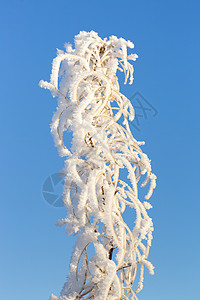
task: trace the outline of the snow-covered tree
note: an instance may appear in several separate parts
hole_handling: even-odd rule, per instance
[[[77,237],[71,259],[69,275],[59,298],[51,294],[51,300],[94,299],[100,300],[129,299],[138,299],[136,295],[143,287],[144,265],[149,269],[150,274],[154,274],[154,266],[147,260],[151,244],[153,227],[152,220],[147,213],[151,206],[150,202],[139,200],[138,191],[138,185],[141,175],[146,175],[141,187],[149,185],[149,189],[145,198],[149,200],[156,185],[156,177],[151,171],[150,161],[140,148],[144,142],[139,142],[133,137],[129,127],[129,122],[134,120],[134,109],[129,101],[120,91],[116,73],[118,69],[125,73],[125,83],[129,80],[131,85],[133,81],[133,67],[129,61],[136,61],[137,54],[127,54],[127,47],[134,48],[133,43],[114,36],[102,40],[95,31],[87,32],[81,31],[75,38],[75,50],[70,43],[65,45],[66,51],[58,50],[57,56],[53,61],[51,77],[49,82],[40,81],[40,86],[50,90],[58,102],[57,110],[54,114],[51,130],[60,155],[66,157],[64,170],[65,176],[63,200],[67,210],[67,218],[58,221],[58,225],[65,225],[68,234],[75,233]],[[124,220],[126,206],[133,208],[132,229]],[[64,131],[72,132],[73,136],[71,149],[66,148]],[[122,173],[127,170],[127,179]]]

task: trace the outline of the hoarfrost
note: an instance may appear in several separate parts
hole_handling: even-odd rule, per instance
[[[53,61],[50,82],[40,81],[40,86],[51,91],[53,97],[57,96],[58,104],[57,110],[54,114],[51,126],[51,131],[60,156],[66,157],[65,166],[63,170],[65,177],[63,200],[67,210],[67,218],[58,221],[58,226],[65,225],[68,234],[76,233],[77,238],[71,260],[69,275],[59,298],[51,294],[50,300],[95,299],[99,300],[110,299],[137,299],[136,294],[143,288],[144,266],[149,269],[150,274],[154,273],[152,264],[147,260],[152,239],[153,223],[146,211],[152,207],[148,201],[140,202],[138,194],[138,183],[142,175],[147,174],[142,186],[149,185],[149,190],[145,198],[149,200],[156,185],[156,177],[151,171],[151,165],[147,155],[143,153],[139,146],[145,143],[136,141],[129,128],[128,122],[134,119],[134,109],[129,100],[120,91],[116,73],[118,69],[125,73],[125,83],[132,84],[134,70],[129,60],[135,61],[138,56],[134,54],[127,55],[127,47],[134,48],[133,42],[112,36],[108,39],[101,39],[95,31],[87,32],[81,31],[75,38],[75,50],[70,43],[65,45],[66,52],[58,50],[57,56]],[[122,215],[127,205],[136,210],[136,218],[134,228],[130,229],[123,219]],[[71,149],[67,149],[64,140],[64,131],[69,131],[73,133],[72,145]],[[123,167],[127,169],[130,184],[125,183],[120,176],[120,171]],[[137,272],[140,272],[139,281],[134,289]],[[93,255],[88,249],[93,244]],[[123,121],[119,122],[122,117]]]

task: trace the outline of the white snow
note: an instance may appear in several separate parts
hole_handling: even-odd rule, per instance
[[[65,44],[66,52],[58,50],[57,56],[53,61],[50,82],[40,81],[40,86],[51,91],[53,97],[57,96],[58,106],[52,120],[51,131],[60,156],[66,157],[65,166],[61,172],[65,172],[65,184],[63,194],[63,198],[67,211],[66,219],[58,221],[58,225],[65,225],[68,234],[77,233],[77,238],[70,264],[70,271],[60,297],[51,295],[51,300],[93,299],[137,299],[136,293],[142,290],[144,265],[149,269],[150,274],[153,274],[153,265],[147,260],[152,238],[153,224],[146,211],[152,207],[148,201],[141,202],[138,193],[138,182],[141,176],[147,174],[142,186],[149,184],[150,188],[145,198],[149,200],[156,185],[156,177],[151,171],[150,161],[139,147],[144,142],[137,142],[130,130],[128,122],[134,119],[134,109],[131,103],[119,90],[118,78],[116,74],[118,69],[122,70],[125,74],[125,82],[132,84],[134,70],[129,60],[135,61],[138,56],[134,54],[127,55],[127,47],[134,48],[133,42],[112,36],[108,39],[101,39],[95,31],[87,32],[81,31],[75,38],[75,49],[69,44]],[[132,231],[124,221],[122,215],[128,205],[136,211],[135,226]],[[67,149],[63,137],[65,131],[71,131],[73,136],[71,149]],[[123,181],[118,171],[124,168],[128,169],[130,185]],[[134,292],[132,286],[135,280],[139,263],[141,265],[138,286]],[[88,246],[94,244],[94,254],[89,253]],[[119,122],[119,118],[123,118],[123,123]]]

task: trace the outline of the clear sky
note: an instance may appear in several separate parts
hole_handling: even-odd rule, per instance
[[[64,161],[59,157],[50,134],[49,124],[56,107],[56,100],[52,98],[49,92],[38,88],[39,79],[49,80],[52,59],[56,56],[56,48],[63,49],[64,42],[73,42],[73,38],[80,30],[97,31],[102,38],[113,35],[134,41],[135,51],[139,56],[135,66],[134,82],[133,86],[122,87],[122,92],[135,101],[139,117],[139,130],[133,126],[133,135],[139,140],[146,140],[146,145],[142,148],[152,160],[152,167],[158,178],[157,187],[151,200],[153,208],[150,212],[155,225],[154,238],[150,254],[150,260],[156,267],[154,277],[145,272],[144,290],[138,295],[140,300],[174,300],[199,299],[200,268],[199,251],[200,247],[199,220],[200,210],[199,181],[200,177],[199,140],[200,118],[199,74],[200,70],[200,1],[173,1],[137,1],[133,0],[115,1],[71,1],[63,0],[55,1],[31,0],[1,1],[0,32],[1,45],[0,49],[1,65],[0,69],[1,103],[0,115],[1,141],[0,195],[1,199],[0,228],[1,239],[0,256],[0,300],[47,300],[52,292],[58,296],[67,274],[74,239],[66,235],[63,228],[56,228],[55,224],[58,218],[65,216],[65,209],[49,205],[42,196],[42,186],[47,177],[59,171],[63,166]],[[146,118],[138,104],[147,105]]]

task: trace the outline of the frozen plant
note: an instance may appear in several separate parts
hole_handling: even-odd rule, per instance
[[[125,83],[129,80],[131,85],[133,81],[133,66],[128,62],[136,60],[137,54],[127,54],[127,48],[134,48],[133,43],[114,36],[102,40],[95,31],[88,32],[82,31],[75,38],[75,50],[71,44],[65,44],[66,52],[58,50],[57,56],[53,61],[50,82],[40,81],[40,86],[51,91],[53,97],[57,97],[58,103],[57,111],[53,114],[53,121],[51,125],[51,131],[60,155],[66,157],[64,170],[65,176],[63,200],[67,210],[67,218],[58,221],[58,225],[65,225],[68,234],[74,233],[77,237],[71,260],[69,274],[59,297],[51,295],[50,300],[95,299],[99,300],[130,299],[138,299],[136,295],[143,287],[144,265],[149,269],[150,274],[154,274],[154,266],[147,260],[151,244],[153,227],[152,220],[146,212],[152,207],[148,201],[140,201],[138,195],[138,185],[141,175],[146,175],[141,187],[149,185],[149,189],[145,199],[149,200],[156,185],[156,177],[151,171],[151,165],[147,155],[142,152],[139,146],[144,143],[138,141],[133,137],[129,127],[129,122],[134,120],[134,109],[129,101],[120,91],[116,73],[118,69],[125,73]],[[125,212],[127,206],[131,207],[135,213],[131,222],[133,228],[129,227],[124,220]],[[71,150],[66,147],[64,137],[64,131],[72,132],[73,136]],[[128,175],[125,181],[123,173],[126,169]]]

